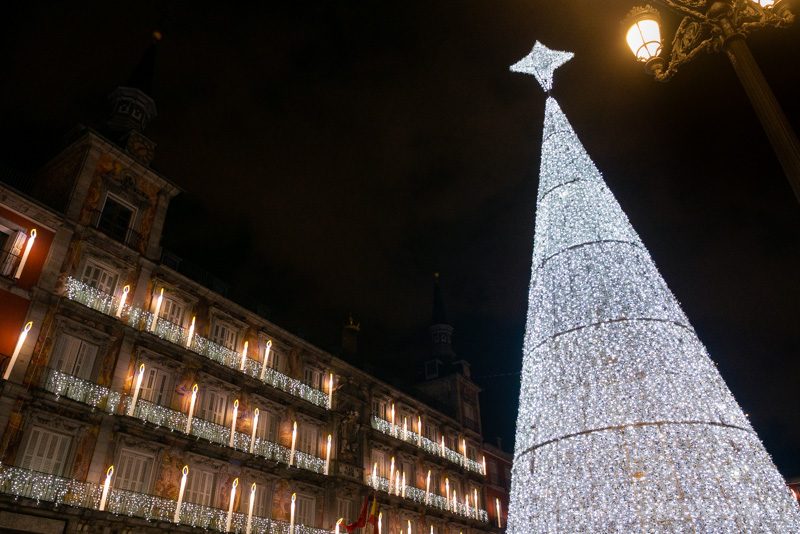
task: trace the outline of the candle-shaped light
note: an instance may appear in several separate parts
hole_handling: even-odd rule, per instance
[[[235,478],[232,484],[229,502],[229,507],[226,520],[226,532],[230,532],[231,530],[232,517],[235,498],[237,487],[238,487],[239,479]]]
[[[332,439],[332,435],[328,433],[327,440],[326,458],[325,463],[325,472],[324,470],[325,476],[329,474],[330,459],[331,455]]]
[[[19,279],[21,276],[29,255],[37,236],[37,229],[31,229],[23,254],[17,269],[14,276],[15,279]]]
[[[378,465],[376,461],[373,466],[372,476],[372,480],[373,486],[377,489],[378,485],[377,476],[377,467]]]
[[[442,435],[441,438],[440,450],[442,456],[445,456],[445,446],[444,435]]]
[[[418,416],[417,427],[417,445],[419,446],[421,445],[422,429],[421,416]]]
[[[139,366],[139,370],[136,376],[132,398],[128,409],[127,416],[134,416],[135,411],[135,407],[138,399],[145,369],[145,364],[143,363]]]
[[[191,429],[191,425],[195,407],[197,396],[198,388],[198,384],[194,384],[192,388],[192,392],[187,420],[185,431],[186,434],[190,434]]]
[[[428,470],[427,476],[426,479],[426,489],[425,502],[426,506],[428,505],[429,501],[430,492],[431,470]]]
[[[340,532],[340,524],[343,522],[344,518],[339,518],[336,523],[335,526],[335,534],[339,534]]]
[[[434,534],[434,528],[432,524],[430,527],[430,534]]]
[[[293,493],[291,497],[290,514],[290,521],[289,534],[295,534],[294,522],[295,524],[295,509],[296,493]]]
[[[240,368],[241,371],[244,371],[248,350],[249,345],[249,341],[245,341],[244,344],[243,349],[241,353]]]
[[[502,513],[501,508],[501,504],[499,498],[496,498],[495,501],[497,516],[497,522],[498,528],[502,528],[502,519],[501,517]]]
[[[297,429],[297,424],[296,420],[293,424],[293,428],[291,440],[291,446],[289,462],[289,466],[293,466],[294,460],[296,447]]]
[[[233,448],[235,440],[236,426],[238,414],[239,401],[240,400],[236,399],[233,404],[233,411],[232,416],[231,429],[229,443],[229,447]]]
[[[399,468],[396,472],[395,489],[395,494],[399,496],[401,491],[401,474]]]
[[[272,340],[268,340],[266,344],[265,352],[264,357],[262,363],[262,367],[260,377],[262,381],[264,380],[270,356],[272,344]]]
[[[180,513],[182,504],[187,481],[187,478],[189,470],[188,465],[185,465],[182,469],[182,475],[176,507],[173,520],[176,524],[180,522]]]
[[[412,533],[411,521],[410,518],[407,522],[407,533],[410,534]]]
[[[382,534],[382,512],[379,512],[378,517],[377,526],[378,524],[378,534]]]
[[[446,497],[447,509],[450,509],[450,493],[449,478],[446,478],[445,482],[446,492]]]
[[[197,316],[193,316],[191,322],[187,337],[186,344],[186,348],[190,348],[192,343],[195,329],[196,317]]]
[[[394,472],[395,458],[391,456],[390,466],[390,470],[388,480],[389,481],[388,488],[388,493],[390,493],[391,495],[394,476]]]
[[[465,515],[469,515],[469,497],[468,493],[465,493],[465,499],[464,503],[465,509]]]
[[[452,509],[455,513],[457,511],[458,501],[457,492],[455,488],[454,487],[452,494]]]
[[[391,419],[392,431],[394,434],[395,428],[394,430],[395,422],[395,406],[393,402],[391,405]]]
[[[487,471],[485,455],[483,456],[482,457],[482,461],[483,473],[481,473],[485,476],[487,476]]]
[[[252,520],[254,505],[255,498],[257,487],[256,483],[254,481],[251,485],[251,490],[250,492],[249,503],[247,521],[245,530],[246,534],[251,534],[252,524]]]
[[[403,431],[402,438],[404,441],[407,440],[407,418],[405,415],[403,418]]]
[[[252,424],[250,444],[249,445],[249,451],[252,455],[254,449],[256,437],[256,432],[258,423],[259,413],[259,409],[255,407],[254,414]]]
[[[333,373],[329,373],[328,390],[328,409],[332,409],[333,397],[333,393],[334,377]]]
[[[106,476],[98,509],[100,511],[104,511],[106,506],[107,499],[111,484],[111,480],[113,475],[114,469],[112,464],[107,471]]]
[[[478,497],[477,490],[475,487],[473,490],[473,494],[474,510],[475,516],[477,519],[478,511]]]
[[[125,285],[122,289],[122,293],[119,300],[116,312],[115,314],[117,318],[121,317],[130,289],[130,285]]]
[[[161,288],[156,302],[151,325],[151,332],[155,332],[161,307],[163,300],[164,288]]]
[[[406,483],[406,477],[405,472],[403,472],[402,477],[401,493],[402,497],[405,497]]]
[[[467,463],[467,451],[465,439],[462,438],[462,442],[461,444],[462,448],[463,462],[466,467]]]
[[[33,321],[29,321],[29,322],[25,324],[18,338],[18,340],[9,362],[5,370],[3,377],[4,380],[8,380],[9,377],[25,341],[27,336],[33,325]]]

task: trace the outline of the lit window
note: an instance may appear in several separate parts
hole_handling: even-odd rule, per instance
[[[113,295],[116,287],[118,276],[116,272],[90,260],[86,264],[83,272],[82,281],[89,286],[109,295]]]
[[[114,484],[115,488],[142,493],[146,493],[149,487],[150,477],[154,460],[152,455],[145,454],[129,449],[122,449],[118,463],[118,466]]]
[[[22,458],[20,467],[31,470],[56,475],[62,475],[71,443],[71,436],[51,431],[35,425],[31,430]]]
[[[87,342],[71,335],[61,333],[57,341],[54,352],[51,358],[51,365],[56,369],[70,375],[89,380],[95,359],[98,350],[98,346]]]

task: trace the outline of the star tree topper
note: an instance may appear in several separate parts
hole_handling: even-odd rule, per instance
[[[561,66],[574,57],[574,53],[570,52],[551,50],[537,40],[530,54],[509,67],[511,71],[530,74],[534,75],[537,80],[545,91],[549,93],[552,88],[554,71]]]

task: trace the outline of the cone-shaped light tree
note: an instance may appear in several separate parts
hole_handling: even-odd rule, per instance
[[[627,218],[554,99],[549,95],[546,104],[534,247],[508,525],[508,533],[715,532],[800,532],[800,510],[783,480]],[[552,51],[537,42],[531,54],[510,68],[515,71],[533,74],[549,94],[554,70],[573,56],[569,53]]]

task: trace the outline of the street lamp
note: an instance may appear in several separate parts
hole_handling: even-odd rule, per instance
[[[669,48],[668,54],[664,54],[660,12],[651,6],[634,7],[624,21],[627,44],[636,58],[657,81],[665,82],[672,78],[682,65],[690,61],[702,52],[725,52],[729,59],[761,123],[797,198],[800,203],[800,143],[753,57],[745,41],[748,34],[767,27],[786,27],[793,23],[794,17],[784,0],[653,0],[670,11],[682,17]]]

